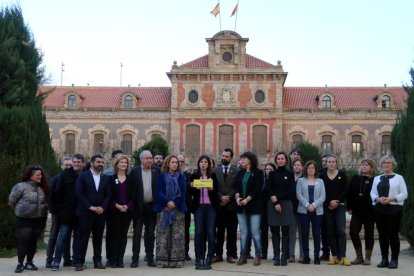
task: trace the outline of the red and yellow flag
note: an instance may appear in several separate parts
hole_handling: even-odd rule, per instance
[[[231,17],[235,15],[238,11],[238,3],[237,3],[233,10],[231,14]]]
[[[216,17],[220,12],[220,3],[218,3],[215,7],[210,13]]]

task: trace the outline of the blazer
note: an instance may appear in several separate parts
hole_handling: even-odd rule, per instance
[[[248,214],[262,214],[263,210],[263,197],[262,190],[264,178],[264,173],[259,169],[257,168],[252,170],[252,174],[249,178],[247,184],[247,196],[249,196],[253,199],[245,206],[238,206],[238,213],[246,212]],[[241,198],[243,193],[242,182],[244,175],[247,171],[244,169],[238,172],[235,183],[235,187],[236,193],[240,193]]]
[[[233,211],[237,210],[237,204],[234,196],[236,192],[234,185],[239,170],[238,170],[237,166],[233,165],[229,165],[228,175],[225,181],[223,171],[223,165],[220,165],[213,170],[213,174],[217,181],[218,190],[217,193],[218,203],[220,203],[220,198],[223,196],[230,196],[230,202],[226,206],[222,206],[218,204],[217,208],[220,209],[226,208],[229,210]]]
[[[115,207],[116,203],[118,203],[119,199],[119,194],[120,190],[118,182],[117,184],[118,177],[117,173],[113,175],[110,175],[111,196],[111,200],[110,204],[111,204],[110,208],[113,208],[114,210],[118,210]],[[126,191],[127,189],[126,197],[128,209],[128,211],[133,211],[135,207],[134,203],[133,202],[133,195],[137,193],[134,191],[134,187],[131,182],[130,176],[126,174],[126,181],[125,179],[126,185]]]
[[[168,202],[166,194],[166,184],[164,180],[164,174],[159,174],[157,178],[157,199],[155,203],[154,211],[158,213],[162,211],[166,206]],[[177,210],[181,212],[183,212],[187,211],[187,208],[185,200],[186,200],[186,182],[185,177],[183,173],[179,173],[178,182],[179,188],[181,193],[180,197],[177,197],[174,201]]]
[[[132,169],[130,173],[130,180],[135,192],[133,196],[133,202],[136,210],[135,214],[137,215],[142,214],[144,206],[144,196],[142,176],[142,166],[140,165]],[[150,205],[151,210],[152,209],[157,199],[157,178],[160,173],[160,169],[156,166],[151,166],[150,171],[151,169],[151,184],[153,201]]]
[[[99,206],[103,208],[106,213],[111,198],[110,181],[109,176],[101,174],[100,178],[100,182],[98,192],[96,189],[93,177],[91,170],[86,170],[88,171],[81,172],[78,177],[76,183],[76,195],[79,201],[77,207],[76,216],[83,216],[96,214],[88,209],[92,206]]]
[[[298,179],[296,187],[296,196],[299,202],[297,213],[307,214],[307,207],[309,203],[309,199],[308,182],[306,178],[302,177]],[[324,183],[322,179],[315,179],[314,198],[314,202],[312,204],[316,209],[316,215],[323,215],[323,205],[326,196],[325,191],[325,187]]]

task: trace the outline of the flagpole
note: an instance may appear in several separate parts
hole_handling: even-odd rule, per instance
[[[219,22],[220,26],[220,32],[221,30],[221,10],[219,13],[219,21],[220,23]],[[220,8],[221,8],[220,1],[220,0],[218,2]]]
[[[236,28],[238,15],[238,11],[237,9],[236,16],[235,21],[234,32],[236,32]],[[237,4],[237,8],[238,10],[239,8],[239,0],[238,0]]]

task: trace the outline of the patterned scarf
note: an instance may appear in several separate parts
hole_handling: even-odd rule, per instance
[[[166,184],[166,190],[167,202],[173,201],[175,199],[181,196],[181,192],[179,188],[178,182],[179,172],[175,172],[173,176],[168,172],[164,174],[164,180]],[[167,230],[171,224],[172,224],[175,217],[176,212],[176,208],[173,209],[167,212],[164,208],[163,210],[162,219],[162,228],[163,230]]]

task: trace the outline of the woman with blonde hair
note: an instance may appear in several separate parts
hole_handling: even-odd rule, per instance
[[[133,201],[133,198],[136,192],[133,184],[128,174],[130,166],[128,157],[124,155],[117,156],[114,166],[115,174],[111,176],[111,199],[107,222],[107,233],[106,237],[107,249],[107,257],[108,261],[107,266],[114,268],[124,268],[123,259],[127,242],[127,235],[130,224],[132,220],[132,213],[135,208]]]
[[[350,263],[356,265],[358,264],[371,265],[371,257],[374,244],[374,220],[372,204],[370,193],[375,175],[375,163],[369,159],[365,159],[361,161],[359,174],[353,176],[349,186],[347,201],[348,212],[352,215],[350,223],[350,227],[349,231],[356,254],[356,258]],[[364,227],[365,253],[365,260],[363,256],[361,240],[359,235],[363,225]]]

